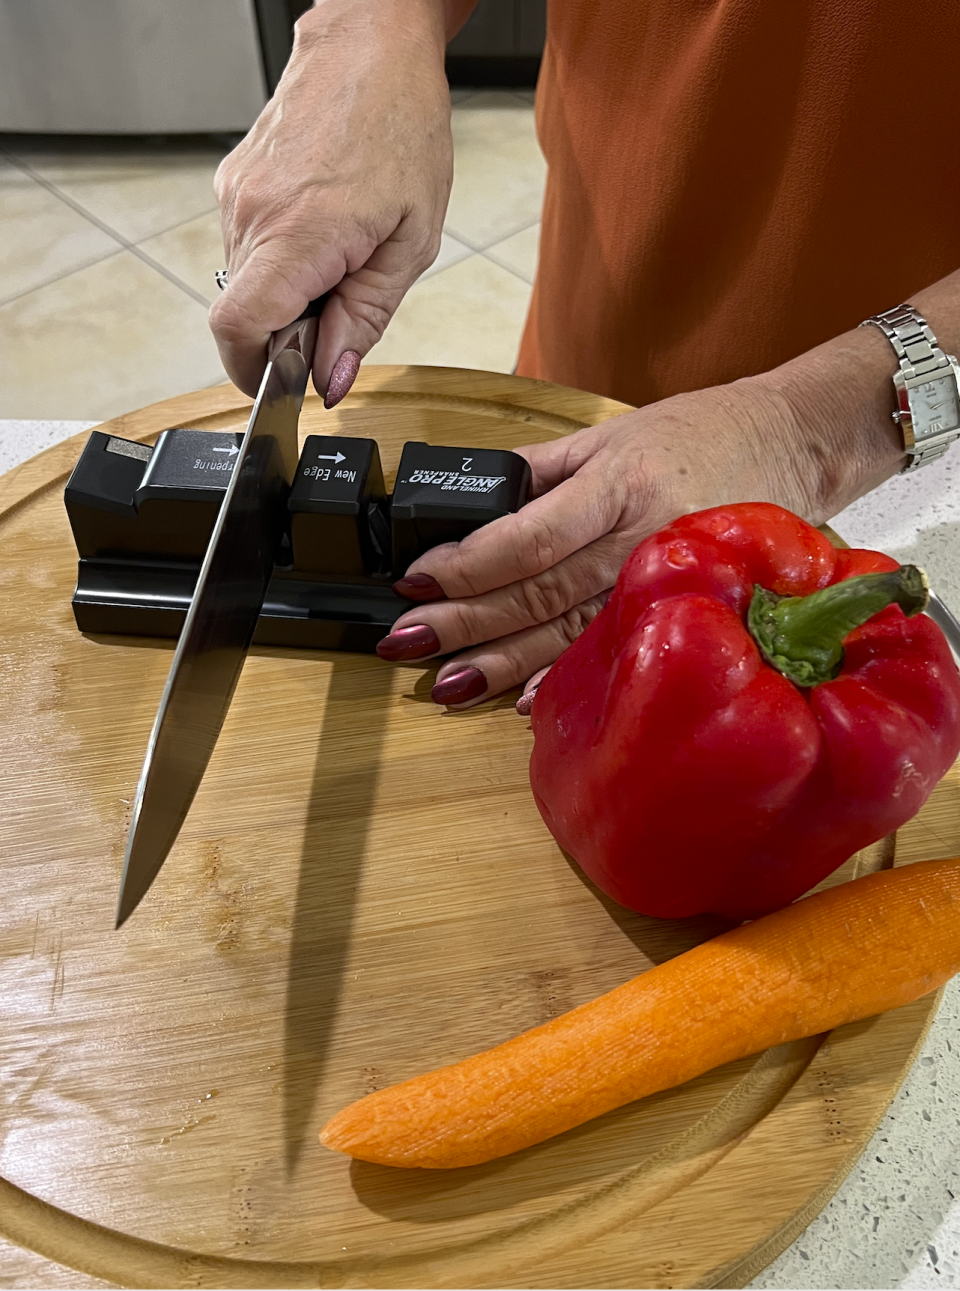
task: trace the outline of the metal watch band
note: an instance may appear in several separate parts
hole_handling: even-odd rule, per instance
[[[908,304],[902,304],[863,321],[859,326],[875,326],[883,332],[892,346],[900,362],[900,372],[905,381],[911,382],[949,373],[956,377],[956,360],[941,350],[929,325],[916,309]],[[960,435],[960,428],[951,428],[942,432],[924,436],[913,444],[904,443],[909,459],[903,473],[915,470],[943,456],[951,445]],[[906,409],[902,405],[891,416],[900,426]]]

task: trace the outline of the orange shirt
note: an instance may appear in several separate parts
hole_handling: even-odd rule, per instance
[[[539,271],[520,354],[518,372],[585,389],[637,404],[763,371],[910,297],[911,293],[960,267],[960,2],[953,0],[651,0],[552,0],[536,109],[539,135],[548,164]]]

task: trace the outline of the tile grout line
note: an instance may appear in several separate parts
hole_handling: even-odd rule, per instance
[[[205,308],[209,308],[212,301],[202,295],[116,230],[111,227],[12,154],[3,154],[4,158],[73,210],[120,244],[122,250],[127,250]],[[17,295],[10,300],[22,298]],[[170,228],[177,228],[181,225],[174,225]],[[81,272],[79,268],[71,272]],[[63,278],[72,276],[66,273]],[[190,223],[189,219],[181,223]],[[81,268],[90,268],[89,264]],[[53,282],[60,281],[57,277]],[[105,256],[103,260],[111,257]]]
[[[532,288],[534,279],[526,277],[521,273],[484,252],[480,252],[481,257],[488,260],[488,262],[495,265]]]
[[[500,235],[493,241],[480,244],[473,243],[450,227],[444,225],[443,231],[450,237],[468,247],[470,251],[481,254],[494,248],[502,242],[529,230],[541,222],[542,215],[538,215],[536,219],[521,227],[513,228],[510,232]]]
[[[107,223],[37,171],[15,154],[5,153],[4,158],[65,204],[128,249],[133,251],[138,245]],[[147,235],[152,239],[212,212],[217,207],[214,205],[208,210]]]
[[[427,281],[431,281],[469,262],[470,258],[481,258],[505,272],[531,290],[534,282],[525,278],[516,271],[488,256],[482,251],[471,251],[469,255],[463,257],[435,271],[428,271],[417,280],[408,291]]]
[[[104,263],[108,260],[122,254],[127,248],[119,245],[116,249],[98,258],[68,270],[61,274],[34,285],[19,293],[0,299],[0,309],[8,305],[23,299],[36,291],[44,290],[92,267]]]
[[[503,242],[539,226],[542,221],[538,220],[504,239],[492,244],[481,251],[481,255],[492,263],[512,274],[532,288],[536,276],[539,260],[539,254],[534,265],[533,276],[528,278],[520,272],[496,258],[495,253],[497,249]]]
[[[96,226],[123,244],[126,249],[134,249],[143,242],[166,234],[213,213],[219,210],[215,202],[207,209],[149,233],[138,242],[134,242],[109,225],[51,181],[47,179],[16,155],[7,153],[0,155],[21,170],[37,183]]]
[[[13,154],[6,153],[1,155],[35,182],[119,244],[120,251],[127,250],[205,308],[209,308],[212,301],[195,290],[138,246],[80,204]],[[487,254],[502,242],[529,230],[541,221],[541,215],[536,220],[498,236],[491,242],[476,243],[451,228],[444,227],[443,231],[466,248],[472,254],[477,254],[529,286],[530,280]],[[1,307],[64,279],[120,253],[116,251],[15,295],[0,301]],[[159,236],[200,216],[195,216],[150,236]],[[445,269],[437,270],[436,274],[442,273],[455,265],[448,265]],[[470,257],[462,257],[456,264]]]
[[[213,299],[207,298],[184,282],[175,274],[157,261],[134,245],[130,245],[127,249],[145,264],[152,268],[164,277],[173,285],[179,288],[209,311]]]

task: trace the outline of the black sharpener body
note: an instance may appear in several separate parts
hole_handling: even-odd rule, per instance
[[[393,495],[386,492],[378,445],[373,439],[308,435],[287,500],[289,521],[254,637],[255,643],[370,653],[412,603],[396,594],[391,586],[417,557],[439,543],[458,541],[488,522],[520,509],[529,495],[530,473],[526,460],[507,450],[449,448],[409,442],[404,448]],[[78,627],[85,633],[178,637],[191,601],[203,557],[239,451],[241,434],[179,428],[163,431],[154,447],[93,431],[65,488],[65,504],[79,555],[78,580],[72,603]]]

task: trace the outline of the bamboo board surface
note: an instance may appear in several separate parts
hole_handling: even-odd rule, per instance
[[[365,1092],[490,1046],[590,998],[719,930],[718,920],[657,921],[626,913],[601,897],[566,861],[540,821],[527,786],[531,732],[506,696],[464,713],[445,714],[428,701],[434,665],[391,666],[367,656],[260,648],[248,659],[216,753],[176,846],[145,901],[120,933],[111,928],[131,802],[172,643],[79,635],[70,610],[76,563],[61,491],[86,436],[76,436],[0,479],[2,817],[0,1235],[49,1262],[44,1285],[215,1286],[737,1286],[748,1280],[805,1227],[849,1171],[904,1077],[934,1012],[936,998],[729,1066],[503,1161],[458,1172],[399,1171],[353,1162],[320,1148],[315,1135],[331,1113]],[[454,370],[368,367],[334,413],[308,397],[300,431],[376,437],[390,479],[405,440],[505,449],[570,432],[623,410],[611,401],[515,377]],[[110,433],[150,442],[168,426],[243,429],[251,402],[228,386],[167,401],[106,424]],[[896,863],[960,853],[960,780],[955,769],[897,841]],[[38,1260],[6,1246],[0,1269],[5,1286],[37,1276]],[[852,859],[833,881],[892,862],[891,839]]]

